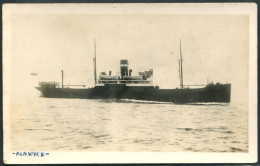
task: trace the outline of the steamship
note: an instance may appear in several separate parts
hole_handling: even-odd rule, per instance
[[[95,55],[93,59],[94,65],[94,78],[95,82],[94,87],[90,88],[72,88],[63,84],[63,70],[62,73],[62,81],[61,85],[57,82],[39,82],[39,85],[35,88],[41,91],[43,97],[54,98],[71,98],[94,99],[130,99],[152,101],[180,103],[208,102],[230,102],[231,84],[210,83],[201,88],[189,88],[183,84],[183,76],[181,44],[180,42],[179,77],[180,75],[180,87],[175,89],[161,89],[157,86],[153,86],[153,69],[148,70],[140,72],[135,76],[132,75],[132,69],[129,69],[129,64],[127,59],[120,60],[120,75],[113,76],[111,70],[109,73],[101,72],[98,78],[96,72],[96,44],[94,44]]]

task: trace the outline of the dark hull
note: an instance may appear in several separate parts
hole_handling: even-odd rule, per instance
[[[214,85],[209,85],[204,88],[192,89],[160,89],[155,87],[143,86],[135,86],[115,85],[97,86],[93,88],[85,89],[60,88],[37,87],[42,93],[43,97],[56,98],[72,98],[95,99],[133,99],[140,100],[157,101],[178,103],[182,103],[205,102],[230,102],[231,86],[230,84],[218,84]]]

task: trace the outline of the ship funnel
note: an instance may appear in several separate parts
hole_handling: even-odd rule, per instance
[[[124,76],[128,76],[128,60],[120,60],[121,77],[123,78]]]
[[[132,70],[131,68],[129,71],[129,76],[131,76]]]
[[[113,71],[109,71],[109,76],[111,76],[112,72]]]

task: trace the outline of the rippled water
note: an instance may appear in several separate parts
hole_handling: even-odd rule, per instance
[[[12,150],[17,150],[82,151],[125,151],[134,152],[138,151],[147,152],[153,151],[174,152],[248,152],[248,117],[246,105],[238,104],[225,104],[215,103],[203,104],[203,103],[179,105],[170,103],[150,102],[146,102],[130,100],[98,100],[76,99],[54,99],[38,97],[19,97],[12,99],[11,124],[11,146]]]

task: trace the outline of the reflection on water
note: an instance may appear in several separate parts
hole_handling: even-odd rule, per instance
[[[98,100],[76,99],[53,99],[37,97],[18,97],[12,100],[13,104],[11,114],[11,144],[12,150],[27,150],[72,151],[125,151],[134,152],[138,151],[147,152],[151,151],[178,152],[248,152],[248,120],[247,107],[240,104],[212,103],[180,104],[180,105],[170,103],[128,100]]]

